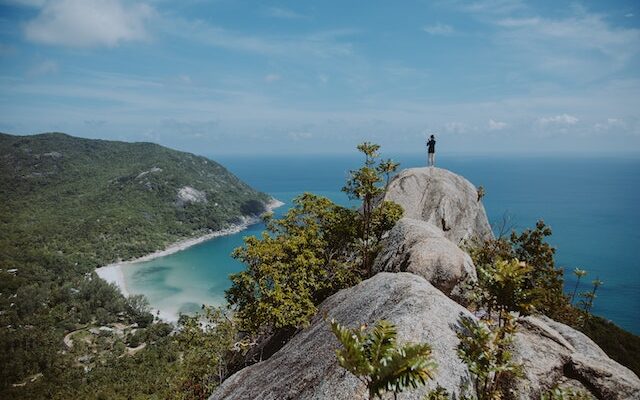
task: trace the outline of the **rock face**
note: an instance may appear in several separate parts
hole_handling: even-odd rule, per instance
[[[492,237],[492,232],[483,205],[478,199],[477,189],[466,179],[447,170],[433,167],[406,169],[399,173],[390,183],[384,200],[394,201],[403,207],[405,217],[421,220],[428,222],[444,231],[444,236],[456,244],[463,240]]]
[[[373,272],[410,272],[423,277],[433,285],[447,295],[458,301],[463,301],[463,294],[461,288],[461,281],[476,281],[476,270],[470,257],[451,241],[444,236],[444,232],[430,223],[409,218],[402,218],[390,232],[384,242],[383,247],[376,259],[373,268]]]
[[[428,390],[440,385],[456,396],[460,395],[460,387],[470,379],[469,372],[456,353],[459,315],[476,318],[421,277],[408,273],[386,273],[382,272],[352,288],[343,290],[327,299],[309,326],[301,332],[269,359],[241,370],[229,378],[215,391],[209,400],[228,399],[279,399],[367,399],[365,386],[352,375],[338,365],[334,351],[340,346],[322,316],[326,314],[351,328],[363,322],[371,325],[382,318],[397,325],[399,342],[426,342],[431,345],[438,368],[434,379],[425,387],[398,395],[398,399],[422,399]],[[513,354],[515,361],[523,365],[524,379],[518,380],[514,387],[518,399],[539,399],[541,395],[555,386],[588,389],[597,399],[628,400],[640,398],[640,380],[633,372],[611,360],[587,337],[567,326],[544,317],[528,317],[521,319],[514,343]]]
[[[178,190],[177,198],[176,199],[176,205],[181,206],[191,203],[206,203],[207,201],[206,194],[203,192],[189,186],[184,186]]]
[[[471,388],[469,371],[457,356],[459,321],[461,315],[477,320],[472,314],[458,303],[462,301],[461,280],[476,279],[475,268],[469,256],[457,246],[460,241],[476,237],[485,238],[492,235],[483,206],[477,199],[476,189],[462,177],[438,168],[421,168],[402,171],[391,183],[385,199],[395,201],[404,207],[405,215],[390,232],[374,264],[376,275],[354,287],[340,291],[324,301],[309,327],[301,331],[269,359],[241,370],[226,380],[209,399],[328,399],[367,399],[367,390],[359,380],[338,365],[334,351],[340,346],[322,316],[327,315],[350,327],[363,323],[371,325],[384,318],[396,325],[400,342],[426,342],[431,345],[438,368],[434,379],[425,387],[397,395],[399,399],[422,399],[427,392],[439,385],[447,389],[452,398],[460,398],[462,387]],[[514,361],[522,365],[524,378],[513,381],[511,388],[518,399],[537,399],[554,387],[584,389],[597,399],[625,400],[640,399],[640,379],[631,371],[610,359],[597,345],[582,333],[548,318],[531,316],[519,319],[512,350]]]
[[[565,382],[576,382],[598,399],[640,399],[640,380],[632,371],[610,359],[594,342],[585,335],[565,325],[545,317],[525,317],[520,320],[514,343],[513,355],[515,360],[523,365],[524,379],[518,380],[515,387],[520,399],[537,399],[546,391],[557,385],[563,386]]]
[[[388,320],[397,325],[399,342],[427,342],[431,344],[438,369],[434,381],[430,381],[430,388],[434,388],[436,383],[448,389],[450,393],[460,394],[460,383],[469,379],[467,368],[458,358],[455,351],[458,341],[455,331],[459,314],[473,317],[468,311],[448,298],[421,277],[407,273],[380,273],[354,287],[343,290],[327,299],[321,306],[319,312],[308,327],[298,334],[286,345],[269,359],[244,369],[227,379],[217,391],[211,396],[210,400],[257,399],[279,400],[284,399],[365,399],[367,394],[365,386],[352,375],[338,365],[334,351],[340,346],[322,316],[324,312],[344,325],[353,327],[361,323],[371,324],[380,319]],[[423,388],[398,395],[398,399],[422,399],[428,388]]]

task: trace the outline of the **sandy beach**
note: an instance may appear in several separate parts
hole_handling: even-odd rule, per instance
[[[132,264],[151,260],[178,252],[200,243],[210,240],[217,237],[234,234],[244,230],[249,226],[260,222],[262,220],[257,217],[243,217],[241,222],[224,229],[193,238],[182,240],[171,245],[164,249],[132,260],[117,262],[96,269],[96,272],[100,278],[110,283],[114,283],[119,289],[124,296],[129,296],[122,268]],[[269,212],[285,204],[274,198],[266,207]]]

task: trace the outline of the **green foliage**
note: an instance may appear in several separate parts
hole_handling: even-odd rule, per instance
[[[493,264],[487,265],[482,265],[477,268],[478,274],[478,281],[476,289],[474,292],[479,306],[485,308],[489,315],[494,311],[498,311],[500,321],[510,312],[518,312],[522,315],[527,315],[531,313],[532,307],[533,290],[526,288],[532,268],[523,262],[516,259],[508,261],[497,259]]]
[[[393,228],[398,220],[403,216],[404,211],[401,206],[396,203],[389,201],[383,201],[373,210],[371,218],[371,233],[377,246],[381,242],[383,235]],[[377,252],[377,247],[374,252]]]
[[[356,147],[365,156],[364,165],[357,170],[351,171],[350,178],[342,189],[351,199],[361,200],[360,245],[360,252],[362,260],[362,268],[368,275],[377,252],[379,242],[382,236],[380,232],[385,232],[380,227],[391,228],[402,215],[402,208],[398,205],[392,205],[388,202],[384,202],[376,207],[376,202],[384,193],[388,184],[391,173],[395,172],[399,165],[391,160],[378,161],[380,146],[369,142],[364,142]],[[386,176],[385,187],[379,186],[383,181],[382,173]]]
[[[532,272],[527,286],[534,292],[535,301],[533,305],[537,311],[553,318],[559,312],[566,308],[567,300],[563,292],[563,270],[555,268],[554,255],[556,250],[546,242],[546,238],[553,233],[550,228],[541,220],[536,223],[535,229],[527,229],[520,234],[512,232],[510,240],[512,245],[514,257],[532,267]]]
[[[516,327],[515,319],[509,314],[505,314],[503,325],[493,324],[489,321],[476,321],[467,317],[461,317],[460,322],[462,329],[457,333],[460,340],[458,348],[458,354],[460,358],[467,366],[472,376],[472,381],[478,400],[500,400],[505,395],[503,385],[506,378],[521,376],[521,366],[511,361],[512,355],[509,349],[512,343]]]
[[[519,235],[514,232],[509,239],[501,238],[485,241],[467,249],[479,271],[498,260],[508,260],[518,257],[534,269],[526,284],[526,288],[532,288],[533,304],[535,310],[583,332],[593,340],[613,359],[633,370],[636,374],[640,374],[640,337],[624,330],[608,321],[571,306],[569,298],[562,293],[562,271],[555,268],[554,251],[546,242],[546,238],[551,234],[551,230],[540,220],[534,230],[529,229]],[[602,283],[599,282],[580,304],[584,308],[589,309],[590,296],[595,298],[594,290]],[[586,271],[577,268],[577,278],[583,277]],[[475,292],[477,303],[482,295]],[[483,274],[478,272],[481,280]]]
[[[269,217],[266,221],[267,227],[261,237],[246,237],[244,246],[235,250],[232,256],[247,265],[246,271],[231,275],[232,287],[226,291],[226,297],[230,305],[234,307],[240,322],[241,329],[255,335],[268,335],[278,331],[294,329],[304,326],[317,311],[317,305],[328,296],[343,288],[351,286],[369,275],[370,264],[378,250],[380,241],[402,215],[402,208],[395,203],[383,201],[376,205],[373,201],[384,191],[378,186],[382,179],[379,171],[389,174],[397,168],[397,164],[388,159],[378,170],[374,166],[377,161],[379,145],[365,143],[357,147],[365,156],[364,166],[353,173],[344,190],[353,198],[361,199],[363,203],[361,212],[336,205],[328,199],[306,193],[294,199],[294,205],[282,219],[274,220]]]
[[[220,308],[204,307],[204,315],[188,316],[182,315],[179,322],[180,332],[175,338],[177,348],[183,355],[178,371],[173,378],[172,398],[187,400],[206,399],[228,374],[227,367],[228,353],[234,342],[237,332],[235,325]]]
[[[230,305],[235,306],[242,329],[254,334],[267,333],[283,328],[304,326],[316,311],[316,305],[329,295],[340,289],[358,283],[360,276],[350,256],[354,248],[356,212],[336,205],[328,199],[307,193],[294,199],[294,205],[281,220],[267,220],[267,230],[261,238],[245,237],[245,246],[235,250],[233,256],[247,266],[246,271],[231,275],[232,287],[225,292]]]
[[[150,313],[150,308],[148,300],[144,295],[130,295],[126,300],[127,307],[129,312],[133,319],[139,326],[144,327],[148,326],[153,320],[153,317]]]
[[[239,216],[263,212],[268,196],[253,190],[218,164],[205,158],[172,150],[150,143],[128,143],[83,139],[56,133],[22,137],[0,134],[0,295],[0,398],[131,398],[140,393],[160,393],[166,385],[157,379],[166,379],[175,367],[167,360],[173,351],[162,337],[162,325],[153,324],[146,328],[153,320],[143,299],[134,297],[126,301],[116,288],[99,279],[92,270],[113,261],[141,256],[162,248],[173,242],[224,227],[238,221]],[[122,355],[123,341],[102,335],[93,344],[99,352],[90,373],[78,369],[77,354],[61,354],[64,334],[95,325],[109,325],[117,322],[124,324],[135,322],[142,328],[133,340],[144,344],[146,332],[155,336],[154,343],[134,356],[117,358]],[[198,203],[180,203],[177,199],[178,190],[187,185],[204,193],[209,201]],[[149,387],[133,381],[134,377],[149,383]],[[25,386],[13,387],[12,384],[27,382]],[[38,376],[33,382],[25,378]]]
[[[532,269],[527,276],[526,281],[522,282],[522,289],[528,292],[531,308],[553,318],[559,318],[562,314],[567,312],[568,300],[563,293],[563,270],[555,268],[554,256],[555,250],[546,242],[546,238],[551,235],[551,229],[542,221],[537,221],[535,229],[527,229],[519,234],[512,232],[509,239],[501,238],[486,241],[477,246],[472,246],[469,251],[475,265],[480,269],[493,265],[499,260],[509,260],[518,259]]]
[[[431,356],[431,347],[427,344],[406,344],[399,346],[396,341],[397,337],[397,332],[394,325],[384,320],[378,321],[370,332],[366,332],[366,326],[362,325],[355,329],[348,329],[332,319],[330,322],[332,331],[343,347],[335,351],[340,365],[357,377],[367,386],[370,398],[381,398],[384,392],[398,393],[424,385],[428,380],[433,378],[436,365]]]
[[[385,160],[381,160],[376,169],[380,174],[384,174],[385,178],[385,184],[384,188],[387,189],[389,184],[390,178],[392,173],[396,172],[400,164],[395,162],[391,159],[387,159]]]
[[[424,398],[424,400],[450,400],[450,397],[448,392],[445,388],[438,385],[436,389],[430,391]]]

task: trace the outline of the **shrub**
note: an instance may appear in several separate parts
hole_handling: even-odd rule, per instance
[[[378,321],[371,331],[366,332],[366,326],[362,324],[359,328],[351,329],[345,328],[333,319],[330,322],[332,331],[343,347],[335,351],[340,365],[354,375],[367,386],[370,400],[377,397],[381,399],[384,392],[399,393],[411,388],[416,388],[423,385],[432,378],[437,364],[431,357],[431,347],[427,344],[405,344],[400,347],[397,343],[397,332],[394,325],[384,320]]]

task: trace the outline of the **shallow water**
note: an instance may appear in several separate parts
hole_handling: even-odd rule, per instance
[[[595,303],[594,312],[612,320],[626,329],[640,334],[640,263],[636,252],[640,241],[640,159],[624,158],[588,158],[566,157],[536,158],[484,158],[439,156],[438,166],[449,169],[464,176],[476,185],[484,185],[486,192],[484,203],[491,222],[499,222],[505,213],[509,214],[517,230],[534,226],[537,219],[543,218],[554,230],[550,241],[557,249],[556,262],[570,271],[575,267],[587,269],[589,273],[579,290],[588,290],[591,281],[597,277],[604,281]],[[175,254],[123,268],[129,292],[146,294],[155,309],[160,309],[163,316],[175,318],[178,312],[191,312],[199,309],[201,304],[224,304],[224,291],[229,285],[228,274],[242,270],[243,266],[229,256],[234,248],[241,245],[243,236],[259,234],[264,227],[259,223],[240,233],[211,240]],[[350,169],[358,167],[359,159],[352,156],[243,157],[213,157],[255,188],[269,193],[287,204],[276,211],[277,216],[286,211],[295,195],[307,191],[326,196],[341,204],[348,204],[348,199],[340,191]],[[422,166],[422,156],[393,155],[405,167]],[[570,292],[575,282],[573,274],[566,276],[566,286]]]

